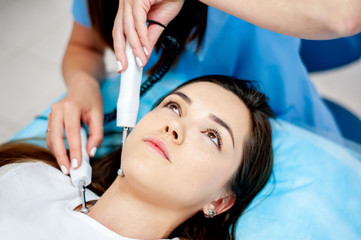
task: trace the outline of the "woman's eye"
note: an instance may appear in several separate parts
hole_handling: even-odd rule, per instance
[[[169,103],[167,106],[167,107],[179,115],[180,115],[180,113],[179,106],[175,103]]]
[[[218,129],[209,128],[204,131],[202,131],[213,143],[214,141],[215,146],[220,150],[222,149],[222,145],[223,145],[220,131],[216,130]]]
[[[218,146],[219,146],[219,143],[217,134],[211,131],[209,131],[206,133],[209,138]]]

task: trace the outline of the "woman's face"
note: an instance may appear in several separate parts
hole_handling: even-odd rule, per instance
[[[143,117],[133,130],[127,139],[122,154],[122,167],[128,182],[137,192],[143,198],[163,207],[167,206],[173,208],[182,210],[186,209],[197,210],[226,193],[226,185],[240,165],[243,149],[243,144],[250,128],[249,112],[244,103],[233,93],[215,84],[207,82],[198,82],[183,87],[165,98],[159,106]]]

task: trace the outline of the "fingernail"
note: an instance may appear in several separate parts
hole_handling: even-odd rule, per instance
[[[76,158],[72,159],[71,165],[73,169],[74,167],[74,169],[78,167],[78,162]]]
[[[96,153],[97,149],[96,147],[93,147],[90,152],[91,157],[94,157]]]
[[[67,175],[68,173],[68,171],[66,167],[62,165],[60,166],[62,173],[63,171],[63,174]]]
[[[122,65],[120,61],[117,61],[118,72],[122,70]]]
[[[136,57],[136,61],[139,67],[143,67],[143,64],[139,57]]]
[[[143,47],[143,50],[147,57],[149,54],[149,53],[145,47]]]

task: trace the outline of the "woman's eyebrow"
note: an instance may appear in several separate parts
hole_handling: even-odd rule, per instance
[[[233,145],[233,149],[234,147],[234,140],[233,133],[231,129],[228,124],[227,124],[221,119],[217,116],[211,113],[209,114],[209,118],[217,123],[226,129],[229,133],[231,137]]]
[[[180,97],[186,102],[190,105],[191,103],[192,105],[192,100],[186,95],[184,93],[177,91],[172,93],[169,95],[173,94],[178,95]]]

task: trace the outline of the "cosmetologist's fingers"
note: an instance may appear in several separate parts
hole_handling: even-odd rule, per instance
[[[133,14],[134,25],[139,38],[140,43],[143,47],[143,51],[148,59],[151,52],[149,50],[151,47],[149,41],[148,35],[147,20],[147,14],[149,10],[150,9],[144,9],[142,1],[134,1],[132,10]]]
[[[117,14],[115,19],[113,28],[112,32],[113,40],[114,51],[116,58],[118,66],[118,70],[117,68],[118,73],[125,70],[127,67],[128,63],[125,52],[125,39],[123,25],[123,1],[119,1],[119,5]]]
[[[50,129],[51,115],[51,111],[48,116],[48,120],[46,134],[46,144],[50,151],[53,152],[52,149],[50,138]]]
[[[124,32],[127,40],[130,46],[131,47],[137,63],[139,67],[143,67],[146,63],[148,59],[141,44],[139,40],[139,38],[134,25],[134,20],[133,18],[131,5],[127,2],[124,7],[124,19],[123,17],[124,24]]]
[[[66,137],[68,142],[70,159],[71,163],[71,167],[75,169],[79,167],[81,164],[82,157],[81,148],[81,140],[80,136],[81,116],[80,111],[76,105],[72,102],[67,102],[64,107],[64,121]]]
[[[101,143],[103,139],[103,116],[102,112],[100,112],[93,110],[90,114],[90,119],[88,124],[89,136],[87,146],[86,148],[88,153],[90,157],[94,157],[98,147]]]
[[[50,144],[50,148],[54,155],[61,169],[64,174],[68,174],[69,173],[70,163],[67,154],[64,142],[64,128],[63,115],[61,106],[57,103],[56,103],[52,105],[51,110],[51,118],[48,124],[48,128],[49,130],[47,134],[47,138],[49,138]]]

